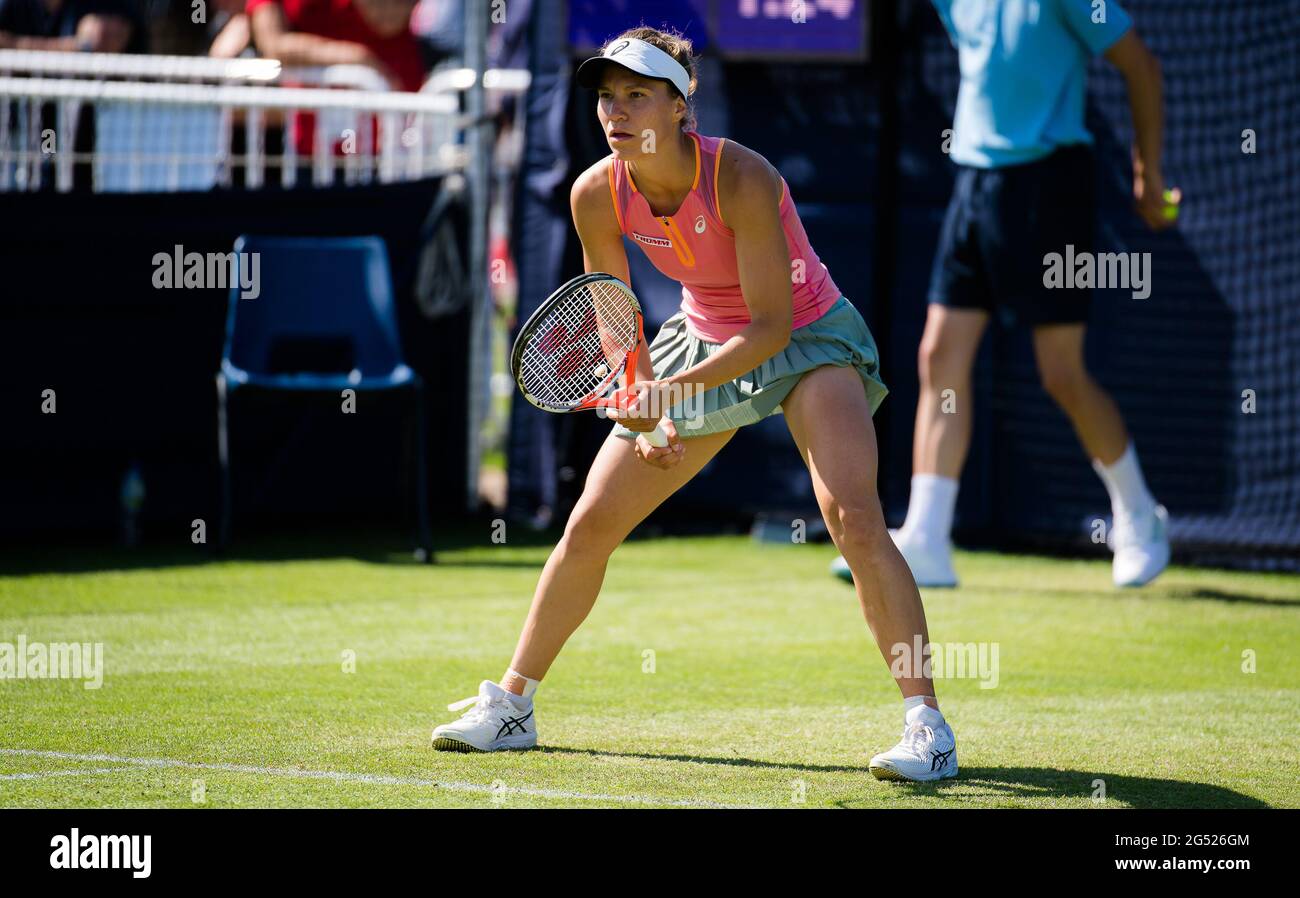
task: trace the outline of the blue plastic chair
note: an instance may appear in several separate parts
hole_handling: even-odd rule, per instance
[[[403,360],[397,329],[392,286],[384,241],[378,237],[316,238],[241,236],[235,242],[237,276],[230,287],[226,334],[220,370],[217,376],[219,454],[222,482],[219,546],[229,545],[231,498],[228,425],[228,398],[235,390],[247,386],[265,389],[333,392],[411,389],[416,399],[417,473],[419,543],[426,561],[433,561],[426,490],[427,455],[422,380]],[[314,351],[320,359],[324,347],[323,360],[309,363],[314,370],[292,370]],[[246,298],[241,282],[248,273],[256,276]]]

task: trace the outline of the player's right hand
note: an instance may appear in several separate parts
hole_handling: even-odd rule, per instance
[[[660,422],[668,439],[668,445],[664,447],[653,447],[642,432],[637,435],[635,443],[635,451],[638,458],[658,468],[666,470],[678,465],[684,455],[685,448],[671,419],[666,416]]]

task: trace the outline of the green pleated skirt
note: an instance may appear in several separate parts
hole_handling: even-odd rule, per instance
[[[669,413],[682,439],[714,433],[745,426],[782,411],[781,404],[804,374],[823,365],[853,366],[861,378],[873,415],[889,392],[879,375],[879,356],[875,342],[859,311],[842,295],[820,319],[793,331],[787,347],[746,374],[673,407]],[[665,322],[649,347],[655,379],[663,379],[694,366],[717,352],[723,344],[701,340],[687,331],[685,313],[680,311]],[[615,435],[631,441],[637,435],[616,422],[613,426]]]

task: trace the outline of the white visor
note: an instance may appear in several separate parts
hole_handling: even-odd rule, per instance
[[[579,86],[593,89],[599,87],[601,74],[606,62],[614,63],[644,76],[668,81],[675,86],[683,98],[688,97],[690,79],[686,69],[669,54],[647,42],[637,39],[620,39],[611,44],[602,54],[585,60],[577,70],[576,79]]]

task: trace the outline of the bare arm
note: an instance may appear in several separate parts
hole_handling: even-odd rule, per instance
[[[120,53],[125,51],[133,32],[133,25],[127,18],[112,15],[88,14],[79,19],[75,36],[59,37],[36,37],[11,34],[0,30],[0,49],[37,50],[73,52],[85,49],[91,52]]]
[[[75,36],[59,37],[37,37],[22,35],[15,35],[8,32],[0,31],[0,49],[35,50],[43,50],[65,52],[75,52],[79,49],[77,45],[78,40]]]
[[[251,16],[251,34],[259,55],[277,59],[288,66],[322,66],[348,64],[366,65],[377,70],[396,86],[397,80],[388,67],[365,46],[359,43],[331,39],[310,34],[290,31],[283,9],[275,2],[256,7]]]
[[[1106,59],[1117,68],[1125,80],[1135,135],[1133,160],[1134,174],[1134,194],[1139,214],[1153,230],[1167,227],[1170,223],[1164,216],[1164,197],[1165,185],[1161,164],[1164,126],[1163,113],[1163,83],[1160,63],[1131,28],[1105,53]]]
[[[783,189],[779,175],[761,156],[731,145],[722,160],[719,184],[719,204],[726,223],[734,232],[740,287],[752,321],[710,357],[670,378],[666,382],[706,391],[739,377],[769,359],[788,344],[792,328],[793,310],[790,252],[778,212]]]
[[[233,14],[213,41],[209,49],[208,56],[215,58],[236,58],[249,46],[251,39],[249,17],[243,13]]]

